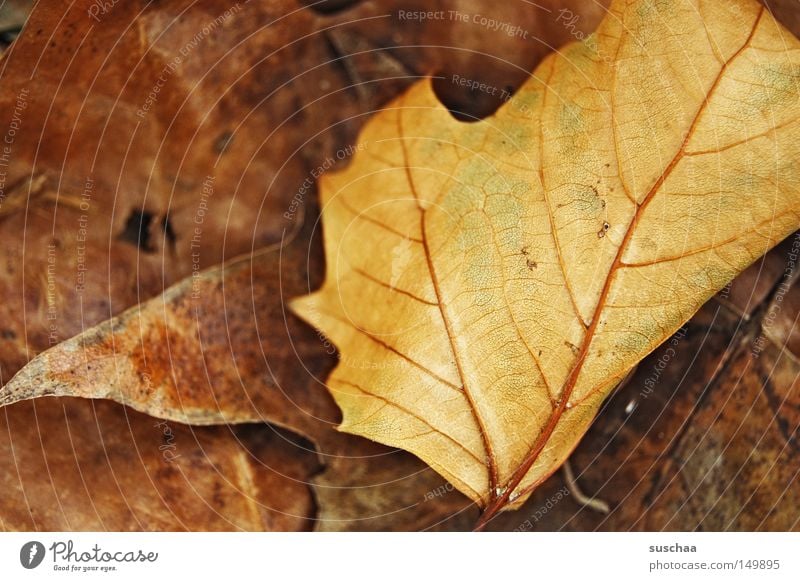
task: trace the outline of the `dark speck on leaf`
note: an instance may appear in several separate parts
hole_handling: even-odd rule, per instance
[[[219,135],[214,144],[214,149],[216,153],[221,154],[225,153],[225,152],[233,140],[233,136],[231,132],[226,131]]]

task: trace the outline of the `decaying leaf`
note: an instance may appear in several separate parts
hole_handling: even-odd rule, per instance
[[[153,416],[195,425],[270,421],[310,435],[309,424],[319,421],[333,423],[337,416],[325,392],[319,393],[319,377],[329,370],[333,348],[319,340],[314,332],[287,315],[282,297],[287,290],[300,293],[306,278],[300,264],[309,250],[307,244],[290,243],[285,247],[268,249],[198,273],[171,287],[167,291],[38,355],[0,390],[0,404],[5,405],[26,399],[48,395],[111,399]]]
[[[800,494],[796,485],[800,472],[797,430],[800,425],[800,367],[772,344],[765,347],[758,357],[753,357],[749,340],[739,344],[713,382],[703,394],[705,398],[693,409],[688,421],[669,443],[664,456],[651,475],[651,489],[645,499],[651,506],[629,525],[640,530],[674,529],[721,530],[797,530],[800,525],[800,515],[797,510]]]
[[[194,428],[140,414],[112,402],[61,398],[49,398],[15,405],[0,412],[0,447],[8,452],[0,455],[0,484],[3,490],[0,530],[249,530],[309,530],[315,515],[315,505],[306,482],[319,466],[316,454],[292,435],[263,425],[207,428]]]
[[[511,101],[482,123],[455,122],[425,83],[418,84],[365,127],[352,165],[323,179],[323,220],[328,273],[322,290],[296,303],[296,311],[327,334],[341,350],[342,360],[327,382],[344,415],[342,430],[414,452],[485,509],[484,521],[507,506],[517,506],[564,461],[590,424],[605,396],[633,365],[673,333],[735,275],[800,225],[797,122],[800,45],[756,2],[718,3],[682,0],[658,3],[616,1],[594,37],[547,58]]]

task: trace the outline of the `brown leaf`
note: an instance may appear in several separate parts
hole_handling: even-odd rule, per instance
[[[313,430],[305,426],[321,421],[336,422],[336,412],[328,396],[319,387],[320,379],[331,367],[332,346],[285,312],[282,296],[299,294],[307,283],[299,267],[307,255],[309,235],[278,249],[268,249],[201,272],[168,289],[164,294],[139,305],[40,354],[0,390],[0,403],[5,405],[34,397],[53,395],[111,399],[153,416],[198,425],[269,421],[308,435]]]
[[[800,495],[796,482],[800,474],[800,447],[797,440],[797,431],[800,424],[800,366],[771,345],[756,360],[748,349],[740,350],[709,394],[708,402],[694,413],[685,430],[670,448],[673,461],[661,464],[659,486],[649,498],[657,505],[648,512],[639,526],[644,529],[757,530],[786,531],[800,529]]]
[[[234,255],[278,241],[313,191],[312,180],[323,160],[340,158],[364,116],[415,78],[448,63],[439,47],[453,43],[453,54],[464,55],[444,75],[473,73],[484,37],[460,34],[453,26],[421,26],[374,2],[331,16],[319,16],[307,10],[295,11],[292,2],[236,4],[212,1],[155,8],[138,1],[117,4],[96,14],[99,5],[86,1],[34,11],[23,34],[4,58],[0,89],[4,134],[17,110],[17,129],[0,198],[0,239],[14,241],[0,252],[2,305],[0,380],[5,382],[35,354],[157,294],[179,279]],[[522,70],[515,59],[536,59],[548,46],[570,38],[571,30],[560,25],[547,28],[536,42],[518,38],[495,49],[499,59],[511,63],[518,76]],[[344,37],[377,50],[350,56],[337,50],[332,39]],[[396,33],[421,48],[396,54],[380,48]],[[522,23],[539,22],[539,14],[522,8],[513,16]],[[478,68],[474,78],[488,82],[481,74],[497,74],[498,66]],[[488,4],[474,3],[475,14],[488,13]],[[368,100],[352,98],[366,86]],[[457,4],[442,3],[441,10],[458,8]],[[161,85],[154,99],[150,93],[156,84]]]
[[[307,530],[315,515],[315,506],[306,482],[318,468],[317,455],[291,434],[262,426],[227,427],[196,429],[139,414],[110,402],[52,398],[8,407],[0,416],[0,468],[0,483],[4,491],[0,505],[0,528],[8,530]]]
[[[276,239],[293,223],[282,215],[306,173],[302,157],[284,164],[311,130],[294,118],[297,89],[270,96],[287,78],[260,73],[301,66],[290,48],[267,64],[262,50],[276,50],[317,20],[309,13],[298,13],[289,27],[273,27],[239,46],[235,59],[220,60],[237,41],[281,13],[285,5],[236,5],[223,28],[216,18],[232,7],[229,3],[208,2],[174,20],[178,4],[147,11],[143,2],[122,3],[101,14],[102,27],[87,12],[95,3],[81,2],[66,6],[40,5],[12,50],[4,56],[0,92],[4,134],[14,139],[4,157],[0,201],[0,238],[5,239],[0,285],[3,295],[0,370],[5,381],[34,354],[162,290],[165,285],[209,264]],[[65,401],[81,435],[100,421],[105,438],[64,438],[66,427],[57,401],[37,403],[42,424],[31,422],[31,405],[24,404],[5,409],[15,447],[1,446],[7,494],[0,515],[8,528],[276,529],[307,529],[315,510],[307,480],[316,467],[315,454],[290,446],[269,427],[202,430],[175,427],[186,452],[174,465],[165,465],[148,418],[125,410],[113,404],[98,404],[101,418],[95,419],[91,401]],[[32,483],[33,477],[11,469],[20,457],[55,473],[54,493],[87,500],[61,516],[57,497]],[[322,61],[329,55],[324,45],[295,47]],[[103,483],[82,497],[81,474]],[[283,125],[285,136],[264,147],[265,137]],[[326,68],[311,81],[338,80],[336,72]],[[42,451],[37,428],[55,435]],[[38,518],[22,518],[15,511],[29,507]],[[162,76],[166,79],[154,100],[148,96]],[[111,446],[115,455],[103,462],[104,446]],[[252,490],[239,478],[252,471]],[[120,504],[130,504],[131,510],[114,516]],[[124,483],[120,489],[111,486],[115,474]],[[149,478],[153,491],[136,487]],[[177,55],[183,66],[167,69]],[[138,453],[144,460],[138,465],[128,460]],[[267,197],[270,182],[279,186]],[[235,88],[219,96],[219,87]],[[254,450],[250,454],[237,437]]]

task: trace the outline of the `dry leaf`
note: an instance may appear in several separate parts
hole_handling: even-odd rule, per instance
[[[316,454],[291,434],[265,426],[194,428],[142,415],[111,402],[58,398],[21,403],[0,413],[0,462],[0,485],[4,491],[0,504],[0,530],[249,530],[308,530],[315,516],[315,504],[306,482],[319,466]]]
[[[548,58],[511,101],[482,123],[456,123],[425,82],[416,86],[366,126],[352,166],[323,180],[323,218],[328,273],[322,290],[296,303],[296,311],[327,334],[342,351],[342,361],[327,382],[344,415],[342,430],[414,452],[485,509],[484,521],[507,505],[518,505],[564,461],[589,426],[605,396],[633,365],[678,329],[709,298],[749,264],[798,227],[797,116],[800,45],[757,2],[715,4],[684,0],[655,5],[644,0],[615,3],[595,36]]]
[[[195,425],[269,421],[309,435],[315,422],[335,422],[337,414],[326,393],[319,388],[320,378],[331,368],[333,346],[321,340],[313,331],[287,315],[282,298],[286,292],[299,295],[307,281],[301,266],[309,251],[308,236],[301,236],[301,240],[280,248],[269,249],[208,269],[171,287],[164,294],[143,303],[38,355],[0,390],[0,406],[39,396],[73,396],[111,399],[153,416]]]
[[[669,463],[669,446],[688,426],[699,403],[714,390],[713,378],[730,358],[731,342],[741,321],[734,313],[714,302],[709,302],[678,332],[639,364],[635,373],[622,389],[615,391],[604,403],[602,413],[570,457],[575,473],[584,491],[607,502],[612,510],[606,515],[589,510],[567,499],[556,503],[548,510],[541,510],[542,504],[564,486],[563,479],[555,477],[547,481],[521,510],[502,514],[491,526],[525,530],[619,530],[638,529],[658,505],[653,505],[658,478],[664,464]],[[646,530],[659,530],[665,524],[654,518]],[[707,429],[706,425],[697,424],[699,429]]]
[[[670,442],[651,480],[652,488],[645,500],[652,506],[630,525],[640,530],[680,529],[685,530],[702,530],[787,531],[800,529],[800,490],[796,485],[800,472],[797,432],[800,422],[800,367],[790,356],[771,345],[754,358],[751,342],[745,340],[741,348],[735,352],[696,405],[684,426]]]

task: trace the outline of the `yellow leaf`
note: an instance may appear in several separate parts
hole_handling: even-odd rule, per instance
[[[798,128],[800,44],[755,1],[681,0],[616,0],[596,34],[547,58],[511,100],[490,118],[477,123],[458,123],[437,100],[428,81],[417,85],[375,117],[363,131],[355,160],[346,170],[324,176],[322,186],[327,275],[322,290],[294,302],[295,311],[330,337],[340,349],[342,359],[327,383],[343,413],[342,430],[413,452],[491,514],[518,505],[569,456],[612,388],[633,366],[674,332],[735,275],[800,225],[800,132]]]

